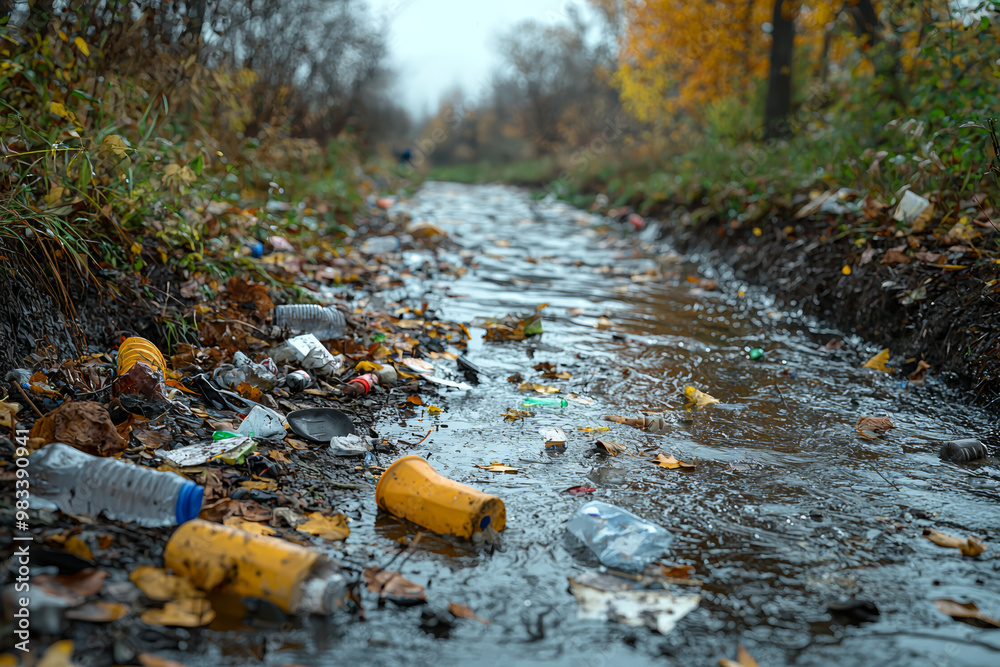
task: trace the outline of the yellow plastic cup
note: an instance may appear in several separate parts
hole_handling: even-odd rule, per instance
[[[166,371],[166,363],[161,351],[150,341],[140,337],[129,337],[122,342],[119,348],[118,361],[118,376],[124,376],[137,362],[142,361],[155,370],[162,372]]]
[[[229,526],[196,519],[183,523],[175,530],[164,551],[165,565],[176,574],[187,578],[200,589],[211,592],[217,590],[235,594],[240,597],[256,597],[268,600],[286,612],[295,613],[301,599],[304,582],[320,559],[319,552],[281,539],[253,534]]]
[[[489,526],[498,531],[504,530],[506,520],[505,507],[502,500],[440,475],[422,457],[411,455],[399,459],[389,466],[380,478],[376,488],[376,503],[381,508],[440,534],[452,534],[467,538]]]

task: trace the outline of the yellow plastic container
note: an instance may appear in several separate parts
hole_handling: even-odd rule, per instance
[[[504,530],[506,520],[505,507],[502,500],[440,475],[422,457],[411,455],[398,459],[383,473],[376,487],[376,502],[378,506],[394,514],[440,534],[452,534],[467,538],[489,526],[498,531]]]
[[[118,376],[123,376],[134,366],[136,362],[141,361],[145,363],[155,370],[162,372],[166,371],[166,363],[161,351],[150,341],[140,337],[130,337],[123,340],[119,348],[118,361]]]
[[[281,539],[252,534],[237,528],[196,519],[180,525],[167,544],[164,554],[165,565],[176,574],[185,577],[201,589],[207,591],[221,590],[241,597],[256,597],[268,600],[286,612],[293,613],[297,610],[303,591],[303,584],[321,558],[318,552]]]

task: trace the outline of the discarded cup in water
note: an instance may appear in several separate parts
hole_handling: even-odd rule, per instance
[[[241,597],[263,598],[288,613],[329,614],[344,604],[348,591],[348,580],[335,565],[316,551],[285,540],[246,532],[237,528],[195,519],[183,525],[174,532],[164,551],[164,564],[176,574],[186,578],[203,590],[212,591],[218,588]]]
[[[591,550],[605,566],[625,570],[640,570],[658,558],[667,550],[673,536],[663,528],[619,507],[595,500],[583,504],[570,519],[567,530]]]
[[[497,531],[503,530],[506,522],[505,506],[502,500],[440,475],[422,457],[411,455],[399,459],[387,468],[380,478],[376,488],[376,503],[381,508],[440,534],[452,534],[467,538],[490,527]]]
[[[527,397],[522,402],[522,406],[534,406],[557,407],[566,407],[569,402],[565,399],[538,397]]]
[[[201,510],[204,488],[179,475],[131,464],[115,459],[92,456],[62,443],[51,443],[29,457],[32,474],[32,494],[55,504],[62,511],[69,514],[88,514],[95,517],[101,514],[114,521],[130,521],[146,527],[161,527],[181,524],[195,518]]]

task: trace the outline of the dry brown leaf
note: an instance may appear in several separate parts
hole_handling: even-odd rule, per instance
[[[560,390],[557,386],[545,385],[539,383],[523,382],[518,387],[518,391],[524,392],[529,391],[534,391],[541,394],[545,394],[558,393]]]
[[[425,404],[423,402],[420,396],[410,396],[406,399],[406,403],[416,406],[421,406]]]
[[[106,623],[116,621],[127,615],[129,608],[125,605],[120,603],[100,601],[86,603],[73,609],[66,610],[64,614],[65,618],[73,620],[78,620],[95,623]]]
[[[759,667],[757,662],[742,645],[738,645],[737,657],[736,661],[726,658],[720,659],[718,664],[722,667]]]
[[[141,616],[142,621],[149,625],[156,625],[182,627],[199,627],[212,622],[216,615],[208,599],[188,598],[167,602],[162,609],[154,609],[144,612]]]
[[[426,594],[423,587],[403,577],[399,572],[382,570],[377,567],[369,567],[364,570],[368,590],[377,593],[382,597],[390,596],[404,599],[425,600]]]
[[[987,549],[986,545],[976,537],[972,536],[964,540],[930,528],[924,528],[923,532],[923,536],[940,546],[948,548],[956,548],[965,556],[972,557],[976,557],[984,553]]]
[[[522,419],[533,416],[533,413],[525,410],[511,409],[501,415],[507,420],[514,421],[518,419]]]
[[[347,525],[347,519],[345,515],[341,513],[328,517],[319,512],[314,512],[308,515],[308,520],[305,522],[296,526],[295,530],[311,534],[330,540],[342,540],[349,536],[350,531]]]
[[[620,453],[627,451],[627,446],[616,441],[610,440],[598,440],[594,442],[598,449],[603,449],[612,456],[616,456]]]
[[[917,384],[921,384],[924,382],[927,371],[931,368],[930,364],[923,360],[919,360],[916,369],[908,378],[911,383]]]
[[[108,573],[95,568],[87,568],[72,575],[39,575],[32,580],[32,584],[43,588],[48,592],[54,595],[69,598],[77,597],[84,598],[97,594],[101,589]]]
[[[883,434],[889,430],[895,428],[889,417],[860,416],[855,427],[857,432],[864,437],[871,439]],[[868,435],[870,433],[875,435]]]
[[[1000,628],[1000,620],[985,614],[980,611],[974,602],[962,603],[949,599],[935,599],[934,601],[939,610],[954,619],[972,624],[981,627],[993,627]]]
[[[451,614],[459,618],[471,619],[476,620],[485,625],[491,624],[490,621],[483,619],[476,615],[470,607],[450,602],[449,605],[449,610]]]
[[[36,663],[35,667],[74,667],[75,663],[71,661],[75,643],[71,640],[61,640],[54,643],[46,649],[40,660]]]

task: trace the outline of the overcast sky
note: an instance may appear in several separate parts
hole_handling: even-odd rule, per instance
[[[404,105],[413,113],[435,112],[440,95],[460,84],[467,95],[474,94],[498,62],[496,51],[496,36],[521,20],[530,19],[551,23],[559,21],[567,4],[580,4],[580,0],[369,0],[376,16],[385,14],[390,17],[390,42],[391,62],[398,73],[398,85]]]

